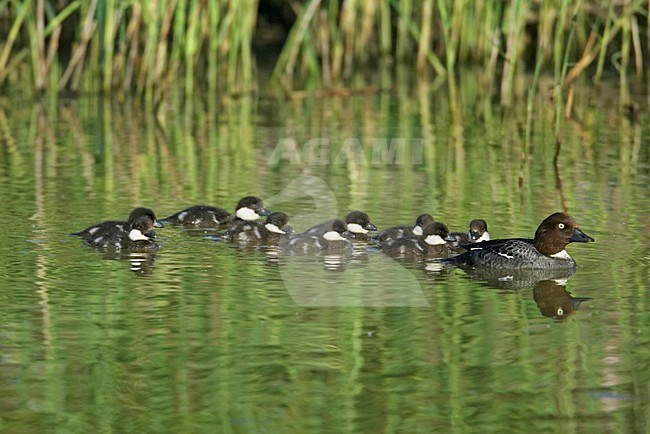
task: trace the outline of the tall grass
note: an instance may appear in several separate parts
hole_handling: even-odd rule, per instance
[[[456,93],[455,76],[465,65],[483,65],[482,78],[487,93],[496,93],[504,106],[523,95],[515,86],[515,71],[540,69],[541,73],[552,71],[557,86],[566,87],[590,70],[598,81],[607,68],[618,73],[622,87],[627,85],[631,68],[637,77],[644,73],[650,24],[647,15],[650,8],[649,0],[610,1],[494,0],[471,2],[464,0],[307,0],[283,3],[297,14],[273,66],[271,81],[259,83],[254,51],[268,49],[253,42],[263,40],[263,27],[258,28],[258,0],[156,0],[87,0],[0,0],[0,85],[25,85],[26,78],[36,93],[116,91],[124,98],[137,96],[154,103],[165,100],[173,88],[181,88],[189,99],[202,87],[214,92],[248,93],[267,85],[272,90],[291,90],[308,86],[332,87],[371,86],[377,65],[398,65],[412,70],[417,80],[431,80],[432,75],[448,79],[450,97]],[[365,80],[350,80],[360,74]]]
[[[252,88],[254,67],[251,48],[257,13],[257,0],[238,1],[162,0],[157,1],[133,0],[129,1],[109,0],[70,1],[61,9],[62,2],[47,0],[5,0],[0,3],[0,39],[6,41],[0,51],[0,85],[23,83],[25,67],[29,69],[33,78],[30,83],[37,93],[64,91],[69,92],[118,91],[125,97],[135,95],[154,102],[163,100],[175,84],[183,82],[185,91],[191,95],[196,86],[203,85],[215,90],[223,78],[223,86],[230,92],[248,91]],[[67,37],[64,46],[60,46],[62,33],[65,29]]]

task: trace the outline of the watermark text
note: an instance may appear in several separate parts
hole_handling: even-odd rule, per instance
[[[268,166],[276,166],[282,164],[305,165],[341,165],[345,164],[368,165],[423,165],[423,142],[421,138],[372,138],[363,142],[357,138],[346,138],[339,144],[328,138],[311,138],[300,145],[294,138],[284,138],[279,140],[268,160]]]

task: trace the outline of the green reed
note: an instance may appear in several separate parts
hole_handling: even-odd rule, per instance
[[[183,83],[185,91],[190,95],[195,87],[206,84],[213,89],[220,87],[232,92],[252,90],[254,67],[252,48],[255,22],[257,18],[257,1],[230,2],[225,0],[210,2],[194,0],[163,0],[155,2],[136,0],[125,2],[114,0],[70,1],[61,9],[60,3],[48,0],[7,0],[0,3],[0,31],[5,42],[0,50],[0,84],[19,83],[22,79],[22,71],[30,69],[33,88],[39,93],[54,91],[119,91],[123,96],[137,95],[153,102],[162,101],[176,83]],[[66,47],[60,47],[62,33],[73,36],[71,41],[66,39]],[[68,51],[69,56],[59,56],[59,48]]]
[[[597,81],[606,69],[617,70],[622,87],[626,87],[632,70],[638,77],[644,73],[645,55],[642,42],[650,40],[649,0],[632,0],[625,2],[526,0],[472,2],[445,0],[308,0],[290,3],[297,16],[276,59],[268,89],[369,86],[374,84],[371,74],[379,64],[401,66],[416,72],[416,81],[446,76],[451,97],[456,92],[455,77],[461,68],[471,65],[483,65],[480,79],[488,93],[497,94],[503,106],[528,93],[516,88],[516,76],[540,67],[540,75],[552,70],[556,86],[566,86],[593,67]],[[263,39],[263,29],[257,27],[259,1],[141,0],[70,1],[38,0],[1,0],[0,13],[0,85],[23,84],[27,76],[36,93],[93,91],[116,92],[123,98],[135,96],[157,104],[167,98],[171,90],[179,87],[189,99],[197,88],[207,87],[211,92],[250,93],[267,83],[259,83],[253,43]]]

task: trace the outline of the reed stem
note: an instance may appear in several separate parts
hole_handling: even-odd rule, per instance
[[[482,79],[488,93],[500,92],[503,106],[527,93],[515,90],[515,78],[525,75],[525,63],[534,64],[536,73],[527,89],[535,90],[537,77],[550,69],[559,98],[563,87],[570,84],[596,60],[595,80],[599,81],[606,69],[617,68],[621,85],[627,85],[629,67],[633,67],[638,77],[643,76],[647,53],[642,43],[644,25],[650,8],[648,0],[609,2],[606,8],[594,0],[573,1],[523,0],[472,2],[464,0],[309,0],[288,3],[296,13],[272,70],[270,90],[303,86],[340,87],[375,85],[371,73],[380,63],[418,72],[416,80],[428,80],[432,75],[448,80],[449,97],[456,99],[455,76],[463,66],[484,65]],[[156,0],[98,0],[59,2],[52,0],[0,0],[0,64],[0,85],[21,84],[22,71],[27,71],[35,94],[78,89],[83,84],[88,92],[117,92],[123,96],[134,94],[150,102],[162,100],[175,85],[189,98],[203,85],[212,93],[224,91],[234,94],[259,89],[255,51],[267,49],[257,41],[263,39],[258,0]],[[528,55],[532,46],[538,47],[534,57]]]

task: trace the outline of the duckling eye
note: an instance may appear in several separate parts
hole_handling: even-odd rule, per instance
[[[565,227],[565,225],[563,223],[559,223],[558,225],[559,229],[564,229]]]

